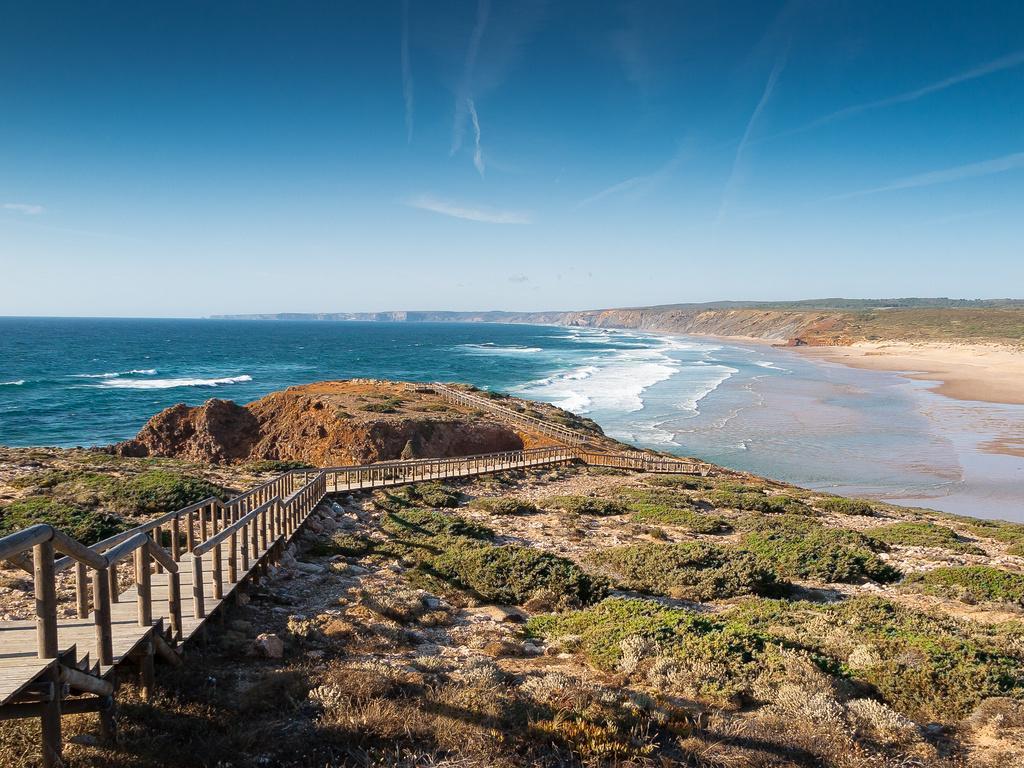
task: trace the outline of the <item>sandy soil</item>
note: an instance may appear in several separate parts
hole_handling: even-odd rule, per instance
[[[961,400],[1009,404],[1024,404],[1024,350],[1000,345],[888,342],[859,342],[847,347],[795,347],[803,355],[865,369],[898,372],[912,379],[939,382],[932,390],[949,397]]]

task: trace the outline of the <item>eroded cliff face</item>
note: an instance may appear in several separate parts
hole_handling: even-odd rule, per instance
[[[743,309],[716,309],[708,310],[654,308],[650,309],[613,309],[564,313],[558,322],[572,326],[637,329],[649,331],[687,334],[749,337],[770,340],[785,344],[805,343],[815,345],[849,344],[851,340],[845,330],[846,322],[844,314],[832,312]]]
[[[119,455],[175,457],[205,463],[228,463],[261,459],[302,461],[317,466],[358,464],[403,458],[431,458],[521,449],[525,441],[512,427],[444,403],[434,394],[410,390],[394,383],[355,381],[321,383],[290,388],[245,405],[214,398],[199,406],[176,405],[152,417],[135,438],[112,447]]]

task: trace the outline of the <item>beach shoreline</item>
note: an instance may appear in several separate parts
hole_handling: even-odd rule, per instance
[[[1024,405],[1024,349],[998,344],[917,343],[884,341],[880,342],[859,342],[844,347],[791,347],[800,355],[863,369],[892,372],[911,379],[935,383],[930,390],[956,400],[1015,405]]]

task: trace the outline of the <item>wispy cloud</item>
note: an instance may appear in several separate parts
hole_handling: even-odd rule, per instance
[[[502,210],[445,200],[428,195],[421,195],[405,202],[411,207],[433,212],[455,218],[479,222],[499,224],[527,224],[531,222],[531,217],[529,213],[520,211]]]
[[[931,94],[998,72],[1017,67],[1024,63],[1024,49],[1007,55],[913,90],[889,97],[850,106],[822,116],[804,125],[759,139],[761,141],[786,137],[802,133],[870,111],[915,101]]]
[[[467,100],[468,110],[471,118],[474,131],[475,146],[473,157],[473,163],[482,179],[485,174],[485,166],[481,144],[481,132],[479,120],[475,106],[474,100],[471,98]]]
[[[508,277],[509,282],[520,284],[529,282],[530,278],[523,274],[517,274],[511,275]]]
[[[462,147],[469,104],[473,97],[474,76],[481,43],[487,24],[490,11],[490,0],[478,0],[476,20],[471,33],[464,63],[462,78],[456,95],[453,128],[453,133],[450,156],[454,156]]]
[[[786,57],[784,53],[776,61],[770,73],[760,98],[747,124],[735,153],[731,170],[724,189],[714,227],[716,231],[724,219],[732,199],[739,176],[743,159],[753,131],[760,117],[770,100],[780,75],[785,65]]]
[[[13,203],[10,202],[2,204],[2,209],[12,211],[26,215],[38,215],[43,213],[45,209],[42,205],[19,203]]]
[[[901,178],[881,186],[837,195],[825,198],[830,201],[843,200],[892,191],[925,187],[996,174],[1024,168],[1024,152],[1019,152],[992,159],[924,173]]]
[[[412,74],[409,47],[409,0],[403,0],[402,8],[401,59],[402,85],[405,108],[405,121],[407,136],[407,143],[411,143],[413,134],[414,106],[414,84]]]
[[[673,172],[682,162],[686,156],[686,152],[681,148],[661,167],[650,173],[630,177],[609,186],[581,200],[573,208],[578,210],[604,199],[636,189],[641,189],[649,185],[659,182]]]

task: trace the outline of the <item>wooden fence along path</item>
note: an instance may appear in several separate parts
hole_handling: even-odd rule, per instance
[[[182,644],[206,632],[207,620],[248,584],[264,577],[325,495],[581,461],[589,465],[671,473],[710,474],[711,465],[638,452],[610,453],[592,447],[588,435],[511,410],[488,398],[438,383],[429,387],[448,402],[486,411],[520,428],[558,440],[557,446],[452,458],[388,461],[368,465],[289,471],[225,502],[211,497],[87,547],[48,524],[34,525],[0,539],[0,559],[28,572],[33,579],[36,613],[35,621],[0,621],[0,719],[41,718],[43,766],[61,765],[61,714],[99,712],[101,734],[109,739],[113,726],[113,697],[120,678],[135,675],[145,698],[154,687],[154,659],[183,664]],[[57,574],[73,569],[75,578],[73,617],[62,617],[57,598]],[[130,568],[133,575],[129,589],[120,592],[119,570]]]

